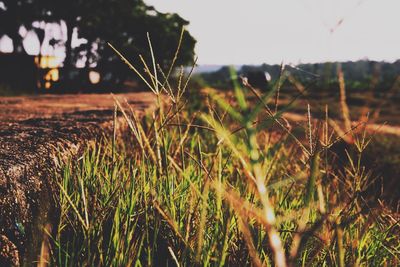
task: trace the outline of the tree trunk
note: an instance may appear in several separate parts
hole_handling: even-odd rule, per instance
[[[67,38],[65,46],[66,50],[66,56],[64,60],[64,70],[65,80],[69,82],[70,80],[70,75],[72,68],[73,70],[72,53],[72,43],[73,31],[75,27],[74,22],[73,24],[72,20],[67,20],[65,21],[67,28]]]
[[[15,53],[27,55],[27,53],[23,45],[23,40],[22,36],[18,33],[10,33],[10,38],[12,39],[13,43],[14,50],[13,52]]]

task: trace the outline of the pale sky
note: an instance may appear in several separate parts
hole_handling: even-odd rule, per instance
[[[312,62],[358,60],[363,59],[393,61],[400,58],[400,0],[245,0],[145,0],[146,3],[152,5],[161,12],[175,12],[190,21],[189,31],[197,40],[196,51],[200,64],[248,64],[271,63],[305,63]],[[335,28],[342,18],[342,23],[331,33],[330,29]]]

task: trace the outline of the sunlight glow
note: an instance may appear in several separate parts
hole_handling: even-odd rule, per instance
[[[393,61],[400,58],[400,35],[398,34],[400,1],[396,0],[285,0],[251,0],[247,1],[231,0],[204,0],[200,1],[190,0],[144,0],[147,4],[152,5],[161,12],[176,12],[191,22],[188,29],[197,40],[196,50],[201,64],[245,64],[276,63],[286,62],[296,64],[300,62],[344,61],[364,59]]]

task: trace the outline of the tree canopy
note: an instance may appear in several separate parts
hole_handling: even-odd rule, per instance
[[[111,82],[120,84],[127,79],[128,71],[121,63],[113,51],[107,46],[107,42],[112,44],[136,64],[141,60],[131,58],[140,54],[145,57],[150,52],[146,33],[150,34],[152,45],[157,61],[162,67],[168,65],[172,60],[179,41],[181,29],[190,23],[176,14],[158,12],[154,7],[146,5],[142,0],[0,0],[0,37],[6,35],[13,40],[14,53],[27,53],[22,45],[23,37],[20,33],[23,26],[27,31],[35,31],[41,46],[45,39],[43,25],[47,23],[57,23],[66,30],[66,37],[60,40],[45,38],[50,46],[60,46],[65,48],[64,70],[68,78],[68,73],[75,68],[77,62],[84,62],[86,69],[94,66]],[[193,63],[195,40],[190,34],[186,33],[181,44],[180,54],[177,61],[177,65],[188,65]],[[87,40],[76,46],[76,37]]]

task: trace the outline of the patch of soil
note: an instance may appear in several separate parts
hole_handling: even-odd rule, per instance
[[[0,173],[0,266],[18,265],[22,263],[28,265],[37,259],[43,237],[43,226],[56,216],[56,207],[52,201],[52,195],[58,192],[58,186],[54,178],[56,172],[60,166],[59,159],[73,154],[77,154],[90,143],[112,131],[114,106],[113,99],[110,95],[54,95],[48,96],[19,97],[11,98],[0,98]],[[117,95],[122,103],[125,97],[129,103],[134,103],[133,108],[141,111],[153,105],[153,97],[148,93]]]

